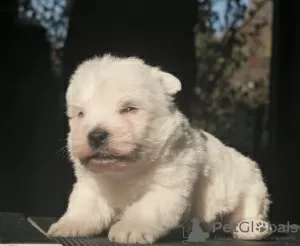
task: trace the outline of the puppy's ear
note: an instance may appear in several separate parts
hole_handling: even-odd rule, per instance
[[[172,96],[178,93],[182,88],[180,80],[173,75],[169,73],[162,71],[156,68],[152,70],[154,71],[153,72],[154,76],[160,81],[166,92],[168,94]]]

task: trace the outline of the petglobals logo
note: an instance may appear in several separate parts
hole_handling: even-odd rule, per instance
[[[227,240],[232,240],[232,233],[244,234],[243,233],[251,235],[254,234],[254,237],[258,236],[262,236],[262,239],[266,240],[277,241],[288,241],[295,240],[296,233],[300,230],[300,226],[288,222],[285,224],[272,224],[268,222],[259,220],[255,220],[243,221],[237,224],[223,224],[220,222],[214,222],[208,227],[212,230],[207,231],[207,227],[202,228],[198,219],[194,218],[186,221],[182,224],[183,240],[183,244],[192,243],[205,243],[208,239]]]
[[[223,224],[220,222],[213,222],[212,227],[212,232],[216,232],[221,231],[227,233],[240,232],[245,233],[249,233],[249,232],[253,233],[257,232],[262,233],[269,231],[270,233],[271,234],[276,232],[281,234],[296,233],[299,231],[299,226],[287,222],[287,224],[271,224],[267,222],[259,220],[252,220],[250,221],[244,221],[238,224]]]

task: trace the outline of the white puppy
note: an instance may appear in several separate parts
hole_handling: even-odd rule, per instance
[[[172,75],[145,64],[142,60],[135,58],[119,58],[107,55],[89,60],[80,65],[72,77],[67,93],[67,113],[69,118],[70,130],[68,137],[68,149],[74,165],[77,181],[74,186],[66,213],[48,230],[51,236],[88,236],[101,233],[104,229],[109,229],[109,240],[121,243],[153,243],[171,229],[179,226],[182,221],[196,216],[201,223],[208,224],[217,219],[222,219],[228,223],[241,223],[233,232],[233,236],[242,239],[260,239],[268,235],[269,231],[248,230],[242,229],[242,221],[266,220],[270,202],[268,192],[257,164],[232,148],[226,146],[207,132],[193,129],[188,121],[174,105],[173,96],[182,89],[180,81]]]

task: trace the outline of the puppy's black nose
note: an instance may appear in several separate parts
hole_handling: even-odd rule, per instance
[[[88,140],[90,147],[95,148],[93,149],[100,147],[104,142],[107,138],[108,136],[108,132],[104,130],[98,129],[96,129],[92,131],[88,134]]]

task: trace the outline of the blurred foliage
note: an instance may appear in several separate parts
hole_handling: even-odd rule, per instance
[[[56,50],[61,49],[64,45],[65,40],[67,36],[68,25],[69,21],[67,14],[68,6],[68,0],[19,0],[19,19],[26,23],[39,25],[44,27],[47,33],[47,39],[51,45],[52,49]]]
[[[46,31],[46,38],[50,45],[51,51],[50,58],[52,62],[52,68],[53,72],[57,77],[61,77],[63,68],[61,59],[63,55],[63,49],[67,36],[69,24],[69,12],[71,7],[73,3],[73,0],[19,0],[18,16],[22,23],[32,25],[38,25],[43,27]]]
[[[253,1],[250,8],[240,0],[226,0],[226,6],[224,20],[223,24],[215,25],[221,18],[214,8],[214,4],[217,4],[217,0],[203,0],[199,2],[199,22],[195,30],[195,40],[198,71],[195,93],[196,97],[193,110],[193,122],[198,126],[203,128],[219,137],[228,144],[233,146],[246,153],[253,154],[253,146],[260,143],[254,143],[255,129],[254,124],[256,115],[256,110],[268,106],[268,93],[269,89],[268,70],[268,63],[264,67],[260,64],[255,68],[251,68],[251,57],[259,55],[257,51],[267,47],[263,47],[265,40],[262,40],[261,33],[266,28],[270,28],[270,23],[265,11],[270,8],[268,0]],[[260,117],[261,124],[265,124],[265,115]],[[221,33],[216,30],[216,26],[221,27]],[[258,57],[262,60],[266,61],[265,57]]]

